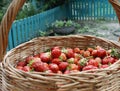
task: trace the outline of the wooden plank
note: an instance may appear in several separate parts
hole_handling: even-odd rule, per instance
[[[13,48],[13,41],[12,34],[12,30],[10,30],[8,40],[8,46],[7,51]]]
[[[13,41],[12,39],[13,43],[13,47],[16,47],[17,45],[17,32],[16,25],[16,21],[12,26],[12,35]]]

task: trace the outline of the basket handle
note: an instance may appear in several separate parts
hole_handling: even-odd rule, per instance
[[[113,7],[116,13],[117,17],[119,21],[120,24],[120,4],[119,0],[109,0],[109,1]]]
[[[116,13],[117,17],[119,21],[120,24],[120,4],[119,0],[109,0],[109,1],[113,7]],[[120,43],[120,36],[118,40]]]
[[[0,27],[0,60],[1,62],[6,52],[7,47],[8,43],[8,37],[9,31],[12,25],[13,21],[14,21],[19,10],[23,5],[24,4],[26,0],[12,0],[12,1],[7,10],[4,16],[3,17]]]

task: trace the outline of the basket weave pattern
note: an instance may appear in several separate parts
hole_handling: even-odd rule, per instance
[[[14,68],[15,65],[17,61],[23,60],[25,58],[30,55],[36,54],[44,51],[55,46],[66,47],[72,47],[70,48],[78,47],[82,49],[86,49],[88,47],[92,47],[98,45],[106,49],[115,48],[120,52],[120,45],[119,43],[115,43],[105,39],[99,38],[92,36],[82,36],[78,35],[70,36],[48,37],[36,38],[23,44],[22,44],[15,48],[10,51],[5,55],[8,41],[8,37],[9,31],[13,21],[14,21],[19,9],[21,8],[25,1],[26,0],[13,0],[6,13],[1,23],[0,30],[0,61],[4,61],[0,67],[3,69],[0,69],[0,82],[2,82],[2,84],[0,84],[0,88],[2,88],[2,91],[120,91],[120,60],[115,63],[109,67],[105,69],[94,70],[90,71],[86,71],[77,73],[73,73],[68,75],[60,75],[56,74],[52,75],[52,76],[46,73],[38,72],[25,73]],[[115,9],[119,20],[120,20],[118,12],[120,9],[118,8],[120,5],[117,0],[109,0]],[[4,60],[3,59],[4,56]]]
[[[17,47],[7,53],[4,59],[3,68],[3,79],[5,82],[3,85],[3,91],[10,91],[8,90],[15,91],[119,91],[120,87],[119,85],[120,81],[120,60],[116,63],[110,66],[109,68],[101,70],[102,69],[96,70],[83,72],[68,74],[70,75],[62,75],[54,74],[54,76],[50,76],[49,74],[40,72],[36,72],[28,73],[20,71],[14,68],[15,65],[17,61],[23,60],[25,58],[30,55],[37,54],[37,53],[45,51],[47,49],[51,48],[55,46],[66,47],[72,47],[70,48],[78,47],[82,49],[86,49],[87,47],[99,45],[106,49],[108,49],[114,47],[118,49],[120,52],[120,45],[119,45],[115,43],[101,38],[97,38],[92,36],[85,36],[73,35],[73,36],[45,37],[40,38],[36,38]]]

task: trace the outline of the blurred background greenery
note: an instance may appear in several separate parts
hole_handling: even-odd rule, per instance
[[[67,0],[27,0],[23,7],[18,14],[16,19],[20,19],[31,16],[44,11],[47,10],[51,9],[58,6],[63,4],[69,1]],[[0,0],[0,21],[1,21],[3,16],[7,9],[12,0]]]

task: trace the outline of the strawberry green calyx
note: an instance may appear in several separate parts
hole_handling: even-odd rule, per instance
[[[74,58],[71,58],[66,61],[70,64],[73,64],[74,62]]]
[[[85,66],[88,61],[86,58],[83,58],[80,60],[79,61],[80,66]]]
[[[33,65],[34,60],[32,60],[29,62],[30,63],[26,65],[30,67],[31,67],[32,63]]]
[[[67,49],[63,48],[62,47],[62,51],[61,49],[62,53],[67,53],[68,52]]]

